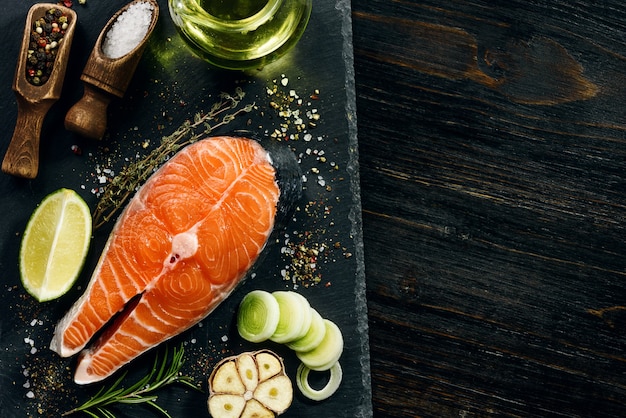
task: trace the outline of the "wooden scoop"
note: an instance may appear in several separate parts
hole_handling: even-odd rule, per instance
[[[159,7],[156,0],[135,0],[119,10],[108,22],[100,34],[92,51],[81,76],[84,86],[84,96],[67,113],[65,119],[65,128],[89,138],[100,139],[104,136],[107,125],[107,108],[110,101],[115,97],[123,97],[135,71],[149,37],[157,22],[159,13]],[[129,9],[135,3],[149,3],[153,6],[151,23],[143,39],[128,53],[118,58],[110,58],[104,53],[103,46],[107,34],[120,15]]]
[[[50,108],[60,97],[66,70],[67,63],[76,23],[76,13],[72,10],[56,4],[48,3],[43,3],[32,6],[28,13],[21,47],[12,88],[17,97],[18,111],[16,126],[10,143],[2,163],[2,172],[30,179],[35,178],[38,172],[39,160],[39,149],[41,130],[44,118]],[[33,23],[44,16],[49,9],[60,9],[68,18],[68,26],[58,48],[52,71],[49,78],[43,85],[33,85],[28,81],[26,71],[31,32]]]

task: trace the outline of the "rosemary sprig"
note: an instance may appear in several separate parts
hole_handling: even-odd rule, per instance
[[[96,207],[93,215],[94,221],[94,228],[99,228],[113,218],[135,192],[140,185],[162,164],[173,154],[183,147],[194,142],[218,128],[228,124],[238,116],[251,111],[254,107],[254,103],[245,106],[231,113],[227,112],[238,107],[245,95],[241,88],[237,88],[234,94],[222,93],[218,102],[214,103],[208,113],[200,113],[195,115],[193,121],[187,120],[171,134],[163,137],[159,146],[143,158],[123,168],[119,174],[107,185],[103,194]]]
[[[145,404],[160,412],[166,417],[171,418],[167,411],[156,403],[158,396],[153,393],[166,386],[176,383],[198,390],[191,377],[181,375],[180,371],[184,362],[184,349],[182,344],[179,349],[174,348],[172,359],[168,362],[168,351],[166,346],[164,357],[160,359],[157,355],[150,373],[128,388],[120,387],[127,373],[122,374],[109,388],[103,387],[90,399],[81,405],[61,415],[67,416],[81,411],[94,418],[114,418],[114,414],[106,407],[113,404]]]

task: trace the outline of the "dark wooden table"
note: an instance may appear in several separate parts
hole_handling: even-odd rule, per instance
[[[352,1],[366,270],[375,417],[577,416],[626,416],[626,169],[626,4],[622,1],[517,0],[481,1],[438,0]]]

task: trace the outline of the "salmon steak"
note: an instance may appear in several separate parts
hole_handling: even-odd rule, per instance
[[[77,384],[88,384],[104,379],[146,351],[188,329],[208,316],[244,279],[261,254],[272,233],[288,221],[301,194],[302,177],[296,157],[288,147],[273,143],[265,146],[253,139],[224,136],[200,140],[182,149],[155,172],[135,194],[117,220],[100,257],[85,291],[56,326],[50,348],[64,358],[79,353],[74,379]]]

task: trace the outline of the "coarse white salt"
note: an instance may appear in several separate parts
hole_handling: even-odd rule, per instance
[[[26,397],[30,399],[32,399],[36,396],[35,395],[33,391],[29,391],[26,393]]]
[[[122,57],[134,49],[145,38],[150,26],[154,9],[153,5],[147,2],[138,2],[130,5],[128,9],[119,15],[108,31],[103,42],[102,47],[103,53],[108,57],[113,59]]]

